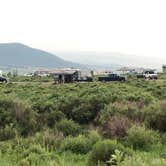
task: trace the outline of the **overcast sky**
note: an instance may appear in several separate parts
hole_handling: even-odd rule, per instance
[[[118,52],[126,54],[130,54],[147,57],[150,56],[160,57],[162,58],[166,57],[166,0],[0,0],[0,43],[9,42],[20,42],[35,47],[50,51],[64,52],[73,51]]]

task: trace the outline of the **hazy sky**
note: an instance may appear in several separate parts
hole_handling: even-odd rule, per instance
[[[95,51],[118,52],[128,54],[134,54],[142,56],[154,56],[163,58],[166,57],[166,0],[0,0],[0,43],[9,42],[20,42],[35,47],[51,51]]]

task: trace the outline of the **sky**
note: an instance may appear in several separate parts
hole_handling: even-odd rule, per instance
[[[166,0],[0,0],[0,43],[17,42],[23,43],[34,47],[53,52],[108,52],[112,52],[133,55],[131,56],[143,57],[144,62],[145,61],[153,57],[156,59],[160,58],[166,62],[166,4]],[[65,57],[72,55],[62,54]]]

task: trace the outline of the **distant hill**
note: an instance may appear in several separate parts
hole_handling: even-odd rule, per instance
[[[67,67],[74,67],[81,68],[82,66],[76,63],[74,63],[67,61],[64,60],[55,55],[48,52],[37,49],[32,48],[28,46],[18,43],[6,43],[4,44],[0,44],[0,66],[7,66],[26,67],[44,67],[48,68]]]

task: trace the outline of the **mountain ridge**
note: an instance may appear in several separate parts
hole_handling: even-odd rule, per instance
[[[65,60],[52,53],[35,48],[33,48],[24,44],[15,42],[11,43],[0,43],[0,65],[3,66],[17,66],[38,67],[56,68],[65,67],[75,67],[79,68],[83,66],[82,65],[68,61]]]

